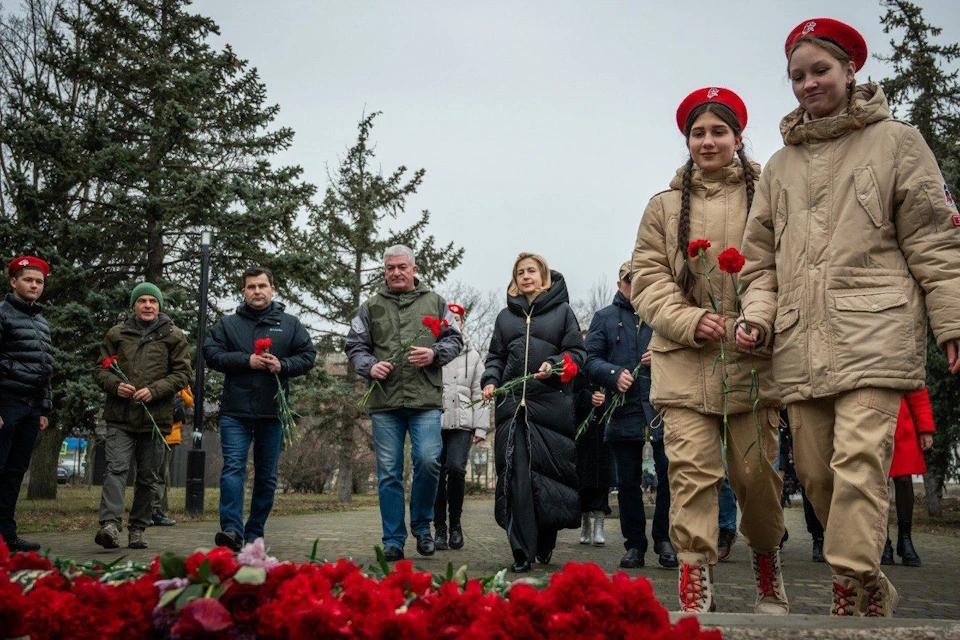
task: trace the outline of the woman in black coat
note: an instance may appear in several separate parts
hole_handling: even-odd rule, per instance
[[[565,283],[561,274],[550,270],[545,259],[536,254],[522,253],[514,263],[512,281],[508,290],[507,307],[498,314],[482,380],[484,400],[492,400],[496,388],[507,381],[528,374],[536,373],[536,377],[513,389],[499,400],[496,409],[495,461],[497,474],[495,513],[498,524],[506,530],[514,557],[513,572],[528,571],[534,558],[543,563],[549,563],[559,529],[579,527],[580,522],[572,390],[551,372],[553,366],[562,363],[566,353],[579,367],[583,364],[585,352],[578,322],[570,306]]]

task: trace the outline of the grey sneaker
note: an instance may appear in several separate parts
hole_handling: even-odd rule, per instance
[[[132,549],[146,549],[148,545],[144,539],[144,530],[141,528],[134,528],[130,527],[128,534],[128,547]]]
[[[119,529],[117,525],[111,522],[102,526],[95,536],[95,543],[107,549],[114,549],[119,547]]]

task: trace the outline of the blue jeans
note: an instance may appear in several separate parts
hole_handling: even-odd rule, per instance
[[[282,441],[283,431],[279,420],[243,418],[221,415],[220,422],[221,445],[224,460],[220,482],[220,529],[226,532],[234,532],[242,535],[245,541],[251,541],[264,535],[265,523],[272,509],[277,482],[277,469]],[[252,440],[253,446],[255,471],[250,512],[245,526],[243,523],[244,486],[249,449]]]
[[[414,535],[430,534],[430,524],[434,517],[434,505],[437,493],[440,470],[440,455],[442,450],[441,427],[441,413],[439,409],[424,410],[397,409],[371,414],[377,466],[379,501],[382,522],[383,544],[403,548],[407,535],[404,520],[404,494],[403,481],[404,459],[404,445],[407,431],[410,435],[413,470],[410,507],[410,528]]]
[[[736,531],[737,527],[737,503],[735,494],[732,489],[727,478],[725,478],[718,495],[719,507],[719,528]]]

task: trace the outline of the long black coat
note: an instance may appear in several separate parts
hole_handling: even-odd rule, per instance
[[[601,418],[607,408],[606,404],[594,408],[590,398],[595,390],[603,390],[590,383],[586,373],[582,370],[573,383],[573,388],[575,395],[575,424],[578,431],[593,409],[593,414],[587,427],[576,441],[576,458],[577,472],[580,490],[603,488],[609,488],[615,484],[614,462],[612,450],[604,442],[605,427],[610,428],[601,422]]]
[[[496,414],[495,462],[497,474],[495,513],[498,524],[506,529],[508,502],[507,490],[512,469],[516,420],[526,420],[533,497],[538,526],[542,529],[578,528],[580,524],[580,516],[576,467],[574,410],[572,386],[561,384],[557,375],[543,381],[532,380],[497,402]],[[559,363],[566,352],[581,368],[586,357],[578,322],[570,306],[565,282],[561,274],[551,271],[552,286],[529,304],[524,296],[508,296],[507,307],[498,314],[481,385],[500,384],[516,377],[536,372],[544,362]]]

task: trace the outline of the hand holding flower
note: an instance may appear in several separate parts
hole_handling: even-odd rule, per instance
[[[136,388],[132,385],[124,382],[120,382],[117,391],[117,395],[122,398],[131,398],[134,394],[136,392]]]
[[[748,350],[755,348],[759,342],[760,329],[748,323],[741,317],[737,322],[736,339],[737,344],[741,349]]]
[[[617,379],[616,384],[617,391],[624,393],[628,391],[634,382],[634,378],[627,369],[623,369]]]
[[[377,380],[384,380],[391,372],[393,368],[393,364],[387,361],[379,361],[371,367],[370,372],[371,377]]]
[[[602,391],[594,391],[591,395],[591,403],[594,407],[598,407],[602,406],[605,400],[605,393]]]
[[[421,368],[428,366],[433,363],[435,356],[434,350],[430,347],[423,347],[411,346],[408,361],[416,367]]]
[[[482,398],[485,403],[494,397],[496,389],[496,386],[492,384],[488,384],[483,388],[482,393]]]
[[[149,389],[146,387],[135,391],[132,397],[133,400],[146,403],[152,401],[153,397]]]
[[[533,377],[534,379],[541,380],[548,378],[552,375],[553,371],[552,365],[548,362],[544,362],[540,367],[537,373]]]
[[[707,312],[701,318],[695,330],[695,339],[702,340],[720,341],[727,336],[725,328],[726,322],[725,317],[715,313]]]

